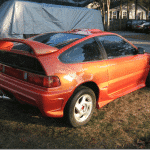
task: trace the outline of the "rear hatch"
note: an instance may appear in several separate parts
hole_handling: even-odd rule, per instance
[[[38,60],[38,56],[42,55],[46,55],[54,52],[58,50],[57,48],[46,45],[45,44],[34,41],[29,40],[17,39],[1,39],[0,42],[0,72],[7,75],[17,79],[22,80],[44,87],[47,87],[56,86],[51,84],[52,79],[57,80],[57,78],[53,77],[46,76],[46,70],[45,70],[43,65],[41,64],[43,63]]]
[[[59,78],[56,76],[47,76],[48,73],[47,68],[45,65],[44,60],[41,60],[39,56],[48,55],[55,52],[73,42],[74,42],[79,39],[86,37],[86,35],[78,34],[67,33],[63,32],[65,33],[47,33],[40,35],[34,37],[29,39],[11,39],[7,38],[3,39],[0,39],[0,72],[16,78],[20,80],[22,80],[41,86],[50,88],[59,86],[60,84]]]
[[[0,50],[0,63],[10,67],[26,71],[39,74],[44,75],[45,75],[45,72],[42,66],[38,60],[34,57],[32,57],[28,55],[24,55],[15,53],[2,50]]]

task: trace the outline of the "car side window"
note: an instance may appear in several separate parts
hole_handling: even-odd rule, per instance
[[[82,62],[93,61],[100,60],[102,59],[102,55],[100,53],[99,47],[96,41],[92,38],[93,39],[87,40],[69,49],[61,54],[60,54],[59,58],[62,62],[67,63],[77,63]]]
[[[108,57],[108,59],[110,59],[118,57],[122,57],[128,55],[134,55],[135,48],[127,42],[121,38],[115,35],[109,35],[107,36],[102,36],[98,37],[98,39],[101,43],[105,49]]]

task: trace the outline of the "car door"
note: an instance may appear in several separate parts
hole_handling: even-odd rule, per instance
[[[144,73],[146,73],[147,62],[147,58],[146,55],[142,54],[135,54],[135,48],[129,43],[122,38],[118,36],[114,35],[106,35],[108,36],[103,36],[97,37],[98,41],[101,43],[105,50],[107,54],[108,75],[109,76],[108,87],[108,94],[112,94],[116,95],[136,87],[136,86],[140,86],[144,81]]]

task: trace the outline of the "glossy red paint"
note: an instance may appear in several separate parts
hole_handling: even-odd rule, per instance
[[[11,50],[11,48],[12,48],[14,44],[11,42],[16,42],[25,44],[29,46],[33,51],[35,56],[43,55],[51,53],[58,51],[58,49],[54,47],[48,46],[50,45],[45,45],[45,44],[30,40],[21,39],[17,39],[3,38],[4,39],[0,39],[0,49],[7,50]]]
[[[13,45],[13,43],[11,42],[4,41],[0,41],[0,49],[7,50],[8,50],[8,51],[12,49]]]
[[[44,116],[53,117],[63,117],[64,113],[64,109],[67,102],[77,88],[82,85],[90,87],[89,85],[93,85],[98,89],[98,93],[95,93],[97,98],[97,108],[100,108],[115,99],[136,90],[145,86],[145,82],[149,72],[150,68],[150,54],[146,53],[142,54],[138,54],[131,56],[121,57],[113,59],[106,59],[89,62],[76,63],[68,64],[64,63],[59,60],[59,55],[61,54],[70,48],[88,39],[99,36],[112,35],[119,35],[107,32],[103,32],[99,30],[86,30],[86,36],[89,32],[88,36],[87,36],[72,43],[60,49],[46,45],[45,44],[27,39],[1,39],[0,44],[3,43],[8,44],[8,50],[13,53],[18,54],[24,55],[35,58],[39,61],[45,72],[44,76],[49,77],[54,76],[59,78],[60,84],[54,87],[48,88],[41,86],[35,84],[31,82],[27,82],[25,78],[25,74],[30,74],[30,72],[8,66],[5,64],[0,63],[0,90],[11,93],[18,101],[28,103],[37,106],[40,110]],[[16,42],[23,43],[31,47],[34,53],[33,54],[19,51],[9,48],[13,44],[10,42]],[[65,33],[75,33],[82,34],[78,32],[83,30],[72,30]],[[0,50],[7,50],[7,46],[0,45]],[[127,42],[137,49],[132,43],[123,38]]]

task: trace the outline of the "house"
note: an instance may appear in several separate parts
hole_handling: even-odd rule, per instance
[[[146,16],[147,8],[146,8],[143,6],[138,4],[137,7],[137,18],[135,18],[135,3],[131,3],[130,5],[129,3],[129,19],[134,19],[143,20],[141,19],[146,20]],[[110,20],[117,19],[121,18],[120,17],[120,5],[113,7],[110,5]],[[124,3],[122,6],[122,19],[127,19],[127,3]],[[106,11],[105,15],[105,19],[107,23],[107,11]],[[150,15],[150,10],[149,12],[149,17]],[[108,9],[104,9],[106,10],[107,10]]]

